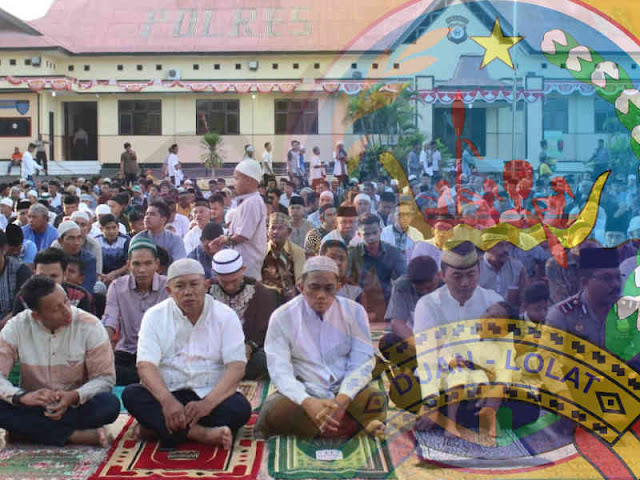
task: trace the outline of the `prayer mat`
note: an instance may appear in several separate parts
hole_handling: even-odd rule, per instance
[[[390,479],[395,479],[394,469],[386,442],[374,439],[364,433],[360,433],[354,437],[347,439],[318,438],[307,440],[292,436],[279,436],[269,440],[269,458],[268,467],[269,475],[275,479],[350,479],[354,478],[365,479],[381,478]]]
[[[256,381],[246,380],[239,383],[238,391],[244,395],[250,403],[253,411],[257,411],[260,407],[266,398],[270,385],[270,380],[262,381],[264,380]]]
[[[63,448],[49,447],[45,448],[28,445],[12,445],[0,450],[0,478],[4,480],[34,480],[38,479],[49,480],[86,480],[95,470],[105,456],[105,449],[86,447],[67,447]]]
[[[253,427],[258,415],[254,413],[247,424],[237,433],[233,447],[229,450],[193,443],[186,443],[172,451],[159,451],[159,443],[155,441],[138,441],[134,436],[134,429],[137,423],[132,416],[114,443],[107,456],[90,480],[160,479],[184,480],[198,478],[222,480],[247,480],[256,478],[259,471],[264,451],[265,443],[254,438]]]

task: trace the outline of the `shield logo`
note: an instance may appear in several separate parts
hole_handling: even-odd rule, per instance
[[[18,113],[22,114],[20,115],[25,115],[29,110],[30,106],[30,102],[28,101],[16,101],[15,103],[15,107]]]

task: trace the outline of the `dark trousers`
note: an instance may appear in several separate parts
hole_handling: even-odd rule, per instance
[[[258,348],[251,356],[246,365],[244,380],[258,380],[265,379],[269,377],[267,365],[266,354],[263,348]]]
[[[125,386],[140,382],[137,370],[136,361],[136,355],[127,352],[116,350],[114,353],[115,358],[116,380],[116,384],[120,386]]]
[[[76,408],[70,407],[60,420],[52,420],[44,415],[45,410],[41,407],[16,406],[0,400],[0,427],[15,435],[26,438],[34,443],[57,446],[63,446],[74,431],[94,429],[115,422],[120,412],[120,403],[117,397],[108,391],[95,396],[82,405]]]
[[[128,186],[131,186],[136,183],[138,175],[135,173],[126,173],[125,176],[125,181]]]
[[[166,426],[161,405],[145,387],[139,384],[133,384],[125,388],[122,395],[122,400],[125,407],[138,421],[143,426],[153,431],[160,440],[163,448],[172,448],[186,441],[188,430],[186,429],[170,434]],[[205,427],[215,427],[228,426],[235,435],[238,429],[247,423],[251,414],[251,406],[247,399],[241,394],[237,392],[220,404],[207,415],[199,420],[198,424]],[[174,397],[184,405],[201,399],[194,391],[185,389],[171,392]]]
[[[385,365],[378,359],[373,375],[374,379],[380,376],[385,370],[388,375],[390,381],[389,396],[396,406],[414,413],[418,413],[422,396],[419,381],[415,374],[415,370],[417,366],[416,351],[408,342],[394,333],[388,333],[382,337],[379,343],[380,352],[391,365]]]

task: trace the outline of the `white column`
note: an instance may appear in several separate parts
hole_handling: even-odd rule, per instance
[[[422,102],[417,104],[418,122],[418,130],[425,135],[427,140],[433,140],[433,105],[424,103]],[[434,78],[430,76],[416,76],[416,90],[432,90],[434,86]]]
[[[543,99],[541,98],[534,102],[526,104],[527,124],[526,138],[527,148],[527,159],[535,168],[538,164],[538,160],[540,151],[540,142],[543,136]],[[527,91],[532,90],[542,91],[543,87],[543,77],[531,76],[527,76],[525,86]]]

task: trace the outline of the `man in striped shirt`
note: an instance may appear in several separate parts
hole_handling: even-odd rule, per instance
[[[41,276],[34,276],[23,285],[20,295],[29,309],[10,319],[0,334],[0,427],[6,429],[13,436],[25,438],[36,443],[60,446],[69,443],[98,445],[106,447],[109,440],[103,426],[115,421],[120,411],[120,402],[111,392],[115,379],[114,357],[107,333],[99,320],[92,315],[71,306],[63,288],[51,279]],[[13,386],[7,378],[17,359],[21,362],[20,387]]]

